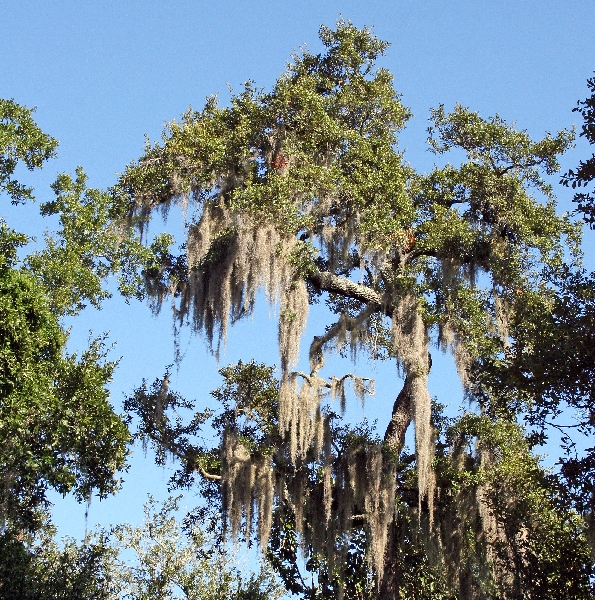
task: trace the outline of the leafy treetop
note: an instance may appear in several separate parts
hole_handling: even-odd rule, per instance
[[[21,203],[33,198],[32,189],[11,178],[19,162],[23,164],[30,170],[41,167],[44,161],[54,156],[58,143],[55,139],[41,131],[32,117],[32,110],[18,104],[11,100],[0,99],[0,191],[6,191],[9,195],[13,204]]]

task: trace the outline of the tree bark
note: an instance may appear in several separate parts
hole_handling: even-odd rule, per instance
[[[307,276],[307,280],[315,287],[319,290],[337,294],[357,300],[376,310],[380,311],[388,316],[392,316],[392,308],[387,304],[383,295],[371,288],[362,284],[358,284],[345,277],[339,276],[331,272],[315,270]]]
[[[393,406],[391,419],[387,427],[384,438],[385,443],[399,456],[404,446],[406,431],[412,420],[412,406],[411,389],[414,376],[407,375],[402,389],[398,395]]]
[[[414,384],[421,375],[409,372],[406,376],[404,384],[394,403],[391,418],[385,433],[384,441],[398,457],[404,448],[406,432],[413,419],[413,406],[412,393]],[[399,554],[396,515],[395,514],[389,528],[387,545],[385,555],[384,571],[379,586],[378,600],[398,600],[400,576],[399,569]],[[427,372],[431,366],[431,357],[428,352],[427,359]]]
[[[388,540],[386,548],[386,556],[383,574],[378,593],[378,600],[399,600],[399,584],[398,561],[395,557],[398,555],[397,536],[397,527],[394,517],[388,530]]]
[[[396,455],[400,455],[405,443],[405,434],[412,420],[413,410],[411,392],[412,384],[415,376],[407,375],[403,386],[394,403],[391,419],[385,433],[384,440]],[[388,533],[388,540],[385,552],[385,558],[384,569],[381,580],[379,583],[378,600],[399,600],[399,587],[398,558],[399,550],[398,546],[396,516],[393,516]]]

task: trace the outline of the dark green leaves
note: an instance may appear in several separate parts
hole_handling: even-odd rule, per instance
[[[103,340],[93,340],[79,357],[66,352],[67,334],[58,319],[61,315],[77,313],[86,301],[98,306],[107,293],[104,288],[106,277],[118,273],[122,289],[127,295],[140,294],[141,268],[153,254],[143,247],[120,216],[122,212],[109,194],[86,188],[84,173],[79,168],[76,181],[63,174],[55,184],[56,200],[42,206],[43,215],[60,214],[61,229],[56,237],[47,237],[47,248],[31,256],[18,268],[17,250],[28,242],[26,237],[0,224],[0,480],[0,518],[11,527],[33,530],[40,525],[47,505],[47,489],[52,488],[63,494],[73,491],[79,500],[88,499],[94,493],[104,496],[115,491],[119,484],[116,473],[124,467],[130,435],[122,419],[113,412],[107,388],[116,363],[107,361]],[[19,161],[30,169],[38,167],[54,153],[57,142],[42,132],[31,118],[32,111],[7,100],[0,100],[0,189],[9,192],[15,204],[33,197],[30,189],[11,178]]]
[[[592,95],[583,101],[579,101],[577,105],[573,110],[581,114],[583,118],[583,122],[580,135],[586,138],[590,144],[595,144],[595,78],[590,78],[587,83]],[[580,162],[576,171],[571,169],[562,176],[561,183],[566,186],[570,185],[573,189],[588,186],[595,178],[595,154],[585,160]],[[583,214],[586,221],[593,229],[595,226],[595,193],[591,191],[590,193],[580,192],[575,194],[574,200],[578,205],[578,212]]]

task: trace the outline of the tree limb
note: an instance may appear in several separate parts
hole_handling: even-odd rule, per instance
[[[405,441],[405,433],[412,419],[411,383],[414,378],[408,375],[405,380],[405,384],[396,399],[393,408],[391,419],[387,427],[384,438],[385,443],[398,455],[402,451]]]
[[[307,280],[320,291],[325,291],[338,294],[345,297],[355,299],[366,304],[375,311],[380,311],[389,316],[393,315],[388,303],[382,294],[364,285],[356,283],[344,277],[339,276],[327,271],[321,271],[316,269],[307,275]]]
[[[323,346],[337,336],[343,327],[348,331],[352,330],[379,309],[376,304],[371,304],[366,306],[356,317],[350,317],[343,313],[335,324],[322,336],[315,336],[311,344],[309,352],[309,357],[311,369],[311,376],[315,376],[324,364]]]

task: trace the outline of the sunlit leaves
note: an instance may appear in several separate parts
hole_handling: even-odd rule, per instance
[[[121,419],[112,411],[106,386],[116,364],[105,361],[105,351],[100,341],[93,342],[81,356],[69,355],[65,352],[66,337],[50,307],[43,290],[29,273],[5,267],[0,272],[0,440],[0,467],[4,484],[1,489],[2,515],[30,527],[36,525],[39,509],[46,506],[46,490],[49,485],[62,493],[75,491],[80,498],[88,498],[93,489],[103,496],[118,488],[115,472],[123,467],[129,434]]]
[[[13,205],[33,199],[33,190],[16,180],[11,178],[18,164],[21,163],[30,170],[41,167],[44,161],[54,156],[58,142],[47,134],[43,133],[32,118],[33,110],[23,107],[12,100],[0,99],[0,192],[6,191],[11,198]]]
[[[79,166],[75,180],[65,174],[60,175],[52,187],[56,195],[54,200],[42,204],[41,211],[44,216],[59,215],[61,228],[55,235],[46,234],[46,248],[27,257],[27,265],[44,283],[53,308],[57,314],[77,314],[87,302],[98,308],[110,294],[105,285],[110,276],[117,276],[120,292],[127,297],[135,296],[141,299],[144,295],[144,282],[141,271],[154,259],[154,253],[142,244],[139,238],[122,214],[118,214],[118,205],[109,193],[86,187],[87,177]]]

